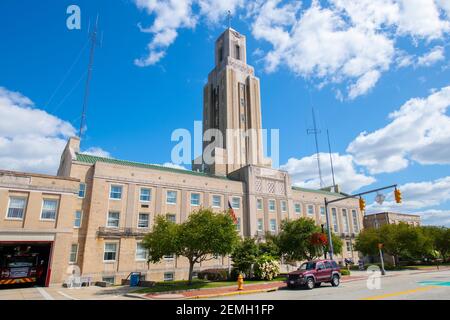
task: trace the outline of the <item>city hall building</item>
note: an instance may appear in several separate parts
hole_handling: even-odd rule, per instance
[[[214,129],[223,133],[227,130],[256,130],[250,135],[235,135],[232,139],[224,134],[224,141],[215,140],[213,146],[204,143],[204,154],[208,151],[214,162],[199,157],[193,161],[192,171],[89,155],[80,153],[80,140],[76,137],[70,138],[62,155],[60,165],[56,176],[0,171],[0,248],[0,252],[21,244],[43,253],[46,270],[42,285],[61,284],[76,266],[83,276],[90,276],[92,280],[119,283],[132,272],[141,272],[143,279],[157,281],[187,279],[188,263],[184,257],[166,256],[159,264],[147,264],[146,252],[141,243],[146,233],[150,231],[157,215],[163,215],[177,223],[185,221],[191,212],[207,206],[218,212],[226,211],[230,202],[238,219],[236,227],[241,236],[262,238],[266,232],[277,233],[283,219],[311,218],[319,225],[326,223],[324,199],[332,200],[344,196],[336,190],[312,190],[293,186],[288,172],[271,168],[271,161],[263,156],[261,129],[260,85],[253,68],[246,63],[246,44],[245,37],[229,27],[218,39],[215,46],[215,65],[204,88],[203,131]],[[358,253],[353,250],[354,239],[363,226],[363,216],[358,207],[358,199],[348,199],[329,207],[330,227],[344,241],[343,254],[336,257],[337,262],[347,258],[358,261]],[[232,262],[226,257],[219,257],[195,266],[195,271],[215,267],[228,268]]]

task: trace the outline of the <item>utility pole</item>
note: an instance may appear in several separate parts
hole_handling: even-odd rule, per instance
[[[82,139],[82,135],[86,124],[86,112],[88,104],[88,100],[90,91],[90,81],[91,81],[94,58],[95,47],[97,44],[97,38],[98,18],[99,18],[97,14],[96,21],[93,31],[90,35],[91,41],[90,55],[89,59],[88,70],[85,88],[85,92],[83,102],[81,119],[80,123],[79,136],[80,140]]]
[[[333,189],[335,193],[336,191],[336,187],[335,178],[333,162],[331,148],[329,133],[328,128],[327,131],[327,136],[329,152],[330,161],[332,177],[333,185]]]
[[[307,134],[314,134],[315,138],[315,142],[317,159],[318,168],[319,176],[319,180],[320,188],[323,188],[324,185],[322,177],[321,167],[319,150],[318,139],[318,134],[322,133],[321,132],[321,131],[317,129],[316,120],[315,116],[314,107],[312,108],[313,124],[313,129],[307,129]]]

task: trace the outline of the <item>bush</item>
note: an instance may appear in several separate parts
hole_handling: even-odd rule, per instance
[[[225,269],[208,269],[198,272],[198,279],[213,281],[223,281],[228,279],[228,271]]]
[[[259,257],[258,258],[255,264],[255,276],[258,278],[262,280],[271,280],[277,276],[280,272],[279,265],[277,261],[271,256],[267,255],[263,255]]]
[[[344,276],[350,275],[350,271],[344,268],[342,269],[341,270],[341,275]]]

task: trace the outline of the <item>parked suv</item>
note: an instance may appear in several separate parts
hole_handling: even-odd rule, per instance
[[[292,272],[288,274],[287,284],[289,288],[293,288],[299,286],[303,286],[309,289],[320,286],[324,282],[328,282],[332,284],[332,286],[337,287],[340,282],[341,273],[340,272],[340,268],[336,262],[332,260],[316,260],[303,263],[297,270]]]

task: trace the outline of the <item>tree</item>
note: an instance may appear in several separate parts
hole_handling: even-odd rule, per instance
[[[257,244],[254,238],[245,238],[240,241],[235,247],[231,256],[233,262],[233,266],[238,272],[243,273],[248,276],[250,276],[252,267],[256,262],[259,255],[259,249]]]
[[[429,226],[423,226],[421,228],[424,234],[427,238],[429,240],[430,246],[431,255],[434,256],[438,255],[445,261],[450,250],[450,229],[445,227]]]
[[[161,260],[164,255],[175,253],[177,255],[186,257],[189,262],[189,283],[192,283],[192,278],[193,268],[195,264],[212,259],[216,255],[225,255],[231,253],[239,238],[233,221],[230,215],[226,213],[215,213],[210,209],[201,209],[190,214],[187,220],[181,224],[177,225],[161,217],[157,218],[155,225],[150,233],[146,235],[143,244],[149,251],[149,261],[156,263]]]
[[[333,253],[336,254],[340,254],[342,253],[343,243],[342,239],[339,237],[333,232],[332,231],[331,236],[333,249]],[[326,243],[324,247],[325,252],[329,252],[328,240],[328,236],[326,236]]]
[[[379,234],[378,229],[372,228],[368,228],[361,231],[356,238],[355,249],[365,255],[374,255],[378,254],[378,244],[382,241]]]
[[[311,242],[311,236],[315,233],[320,232],[319,228],[312,219],[306,218],[301,218],[294,220],[284,220],[281,225],[281,231],[278,236],[276,242],[282,254],[289,260],[297,261],[306,260],[304,259],[311,260],[317,255],[317,250]]]

